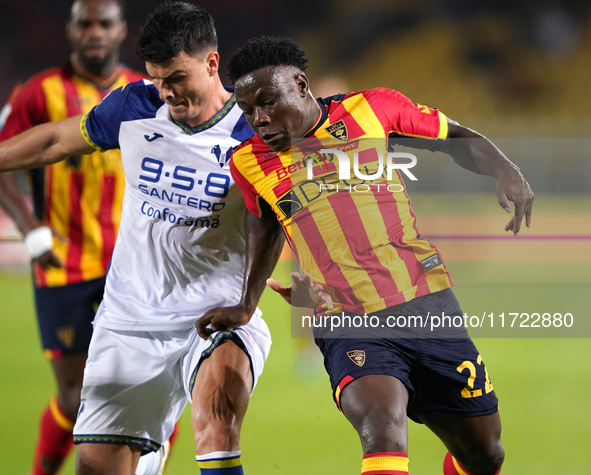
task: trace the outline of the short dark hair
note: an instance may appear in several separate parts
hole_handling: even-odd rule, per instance
[[[242,77],[256,70],[269,66],[294,66],[305,72],[308,60],[303,52],[292,39],[269,36],[262,36],[249,39],[243,46],[232,54],[227,64],[230,79],[234,83]]]
[[[143,28],[138,42],[137,53],[141,60],[156,64],[164,63],[184,52],[192,56],[209,47],[217,49],[217,37],[213,19],[206,11],[197,6],[182,2],[169,2],[160,5],[149,15]]]

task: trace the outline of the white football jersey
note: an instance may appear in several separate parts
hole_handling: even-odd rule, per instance
[[[224,108],[207,122],[194,128],[176,122],[170,117],[169,108],[159,97],[157,89],[148,81],[139,81],[112,92],[82,120],[81,127],[88,142],[99,150],[120,148],[126,180],[120,228],[107,276],[104,300],[97,315],[96,324],[115,330],[173,330],[191,327],[199,317],[212,307],[237,305],[241,296],[245,259],[244,217],[246,210],[241,192],[232,179],[228,163],[234,147],[253,134],[232,96]]]

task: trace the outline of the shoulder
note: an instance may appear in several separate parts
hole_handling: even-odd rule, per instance
[[[164,103],[160,98],[157,90],[151,82],[145,79],[130,83],[109,93],[96,108],[96,110],[105,113],[111,113],[115,111],[119,111],[119,115],[122,121],[134,120],[154,117],[157,111]]]

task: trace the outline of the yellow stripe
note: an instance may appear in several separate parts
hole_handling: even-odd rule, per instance
[[[81,191],[80,201],[82,225],[82,243],[80,269],[84,281],[100,277],[103,273],[101,258],[103,248],[101,226],[97,218],[100,206],[103,175],[103,157],[98,151],[94,153],[82,156],[80,166],[76,173],[83,173],[84,186]],[[78,77],[72,79],[81,107],[81,112],[86,114],[101,101],[101,97],[95,85]]]
[[[60,75],[53,75],[42,80],[42,88],[45,97],[46,107],[50,122],[62,120],[68,117],[66,95],[65,89]]]
[[[441,112],[439,110],[438,112],[440,124],[440,128],[439,133],[437,138],[440,139],[446,139],[448,135],[448,125],[446,116]]]
[[[74,423],[69,420],[65,415],[63,415],[57,403],[57,398],[53,397],[50,401],[49,405],[50,411],[54,419],[61,428],[65,431],[71,432],[73,431]]]
[[[362,466],[362,473],[366,472],[384,470],[408,472],[408,457],[390,456],[381,456],[377,457],[364,458]]]
[[[88,133],[88,131],[86,127],[86,122],[88,114],[89,113],[85,113],[82,118],[80,124],[80,130],[83,136],[89,145],[101,152],[105,152],[105,150],[100,147],[95,143],[93,142]]]
[[[463,469],[459,464],[455,458],[455,457],[452,456],[452,461],[454,465],[454,466],[458,472],[459,475],[471,475],[469,474],[463,470]]]
[[[198,465],[200,469],[216,469],[237,467],[241,465],[241,461],[240,456],[239,458],[233,459],[205,461],[198,461]]]

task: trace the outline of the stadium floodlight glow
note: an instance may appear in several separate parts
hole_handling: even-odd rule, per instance
[[[411,180],[415,181],[418,179],[408,170],[417,164],[417,159],[415,155],[409,153],[399,152],[388,152],[386,155],[386,162],[387,180],[392,180],[392,171],[396,169],[401,171]],[[320,149],[321,156],[328,155],[334,155],[338,161],[339,175],[339,180],[349,180],[351,177],[351,162],[349,157],[346,152],[336,149]],[[378,159],[378,168],[375,174],[363,175],[359,169],[359,153],[354,151],[353,158],[353,170],[356,177],[360,179],[369,181],[380,178],[383,172],[384,166],[384,152],[377,153]],[[313,170],[314,162],[309,156],[307,159],[307,180],[313,180]],[[394,163],[396,158],[410,159],[410,163]]]

